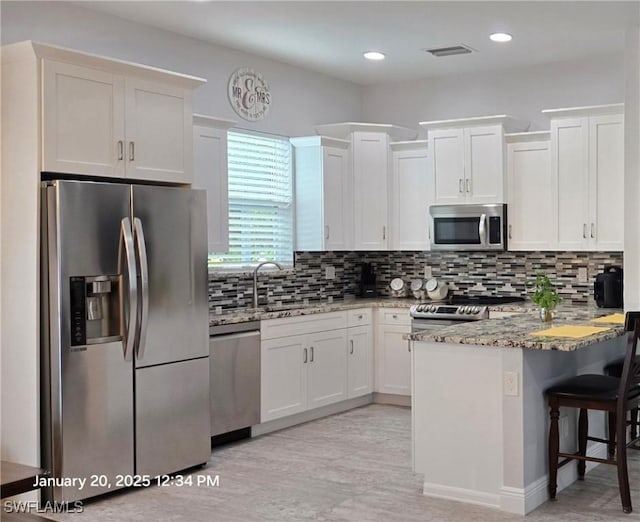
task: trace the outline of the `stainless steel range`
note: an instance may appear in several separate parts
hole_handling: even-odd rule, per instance
[[[410,308],[410,315],[412,319],[412,333],[428,330],[436,330],[448,326],[465,322],[484,320],[489,318],[489,305],[523,302],[525,298],[514,296],[452,296],[449,300],[441,302],[427,302],[414,305]]]

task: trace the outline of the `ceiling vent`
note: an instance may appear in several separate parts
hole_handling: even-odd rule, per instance
[[[452,46],[439,48],[429,49],[425,49],[425,51],[437,57],[453,56],[454,55],[467,54],[473,52],[474,50],[466,46],[462,45]]]

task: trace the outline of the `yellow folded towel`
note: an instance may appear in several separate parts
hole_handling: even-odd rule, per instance
[[[579,326],[565,325],[530,333],[534,336],[554,337],[577,338],[582,338],[605,331],[610,330],[610,327]]]
[[[591,322],[598,323],[607,323],[624,325],[625,319],[625,315],[622,313],[616,313],[597,318],[592,320]]]

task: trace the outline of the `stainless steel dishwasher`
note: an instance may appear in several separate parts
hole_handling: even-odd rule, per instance
[[[260,338],[259,321],[210,327],[210,369],[211,437],[260,424]]]

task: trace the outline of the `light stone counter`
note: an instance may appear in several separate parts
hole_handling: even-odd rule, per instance
[[[537,310],[529,305],[521,308],[524,313],[505,318],[462,323],[446,327],[434,332],[407,335],[411,340],[435,343],[446,343],[482,346],[508,347],[541,350],[574,351],[592,344],[602,342],[622,336],[624,332],[623,326],[609,323],[592,323],[591,319],[622,311],[614,309],[604,309],[589,305],[575,306],[569,305],[560,307],[556,310],[554,320],[549,323],[541,322]],[[610,330],[578,339],[532,336],[533,332],[564,325],[601,326]]]

